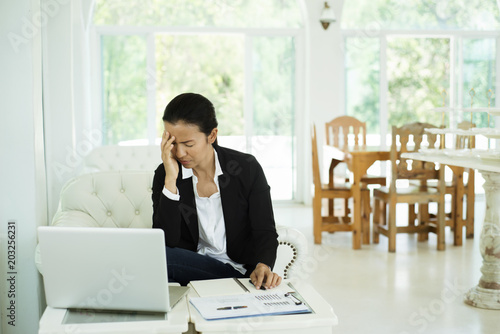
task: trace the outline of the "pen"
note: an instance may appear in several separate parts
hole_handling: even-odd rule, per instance
[[[260,290],[266,290],[266,288],[262,285],[260,288]],[[250,279],[249,281],[253,286],[253,283]]]
[[[247,308],[247,306],[230,306],[226,307],[222,307],[216,309],[218,310],[224,310],[239,309]]]
[[[250,292],[243,283],[241,283],[239,279],[235,278],[233,278],[235,281],[244,291],[249,292]]]
[[[218,310],[230,310],[233,308],[230,306],[228,307],[222,307],[216,309]]]

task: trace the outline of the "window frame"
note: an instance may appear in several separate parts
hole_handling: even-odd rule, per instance
[[[244,109],[245,128],[244,128],[248,152],[251,152],[253,123],[253,103],[252,42],[255,37],[292,37],[295,43],[294,124],[294,128],[292,152],[293,157],[292,172],[293,191],[289,200],[273,200],[279,203],[299,203],[304,201],[304,189],[306,189],[306,170],[298,161],[304,158],[306,152],[303,141],[297,139],[301,134],[298,130],[306,120],[305,109],[305,82],[301,79],[305,76],[304,51],[304,28],[242,28],[220,27],[202,27],[134,26],[99,26],[91,25],[90,47],[91,51],[91,71],[94,82],[99,83],[92,87],[93,104],[91,122],[95,129],[103,130],[103,100],[102,91],[103,87],[102,76],[101,38],[105,35],[142,35],[146,37],[147,43],[147,122],[148,126],[147,145],[156,145],[156,79],[155,34],[184,35],[244,35],[245,51],[244,68],[245,76],[243,105]]]
[[[379,56],[380,73],[379,78],[379,137],[387,140],[381,140],[381,148],[385,150],[390,142],[390,131],[388,121],[388,114],[387,99],[388,89],[387,66],[387,38],[394,37],[425,38],[444,38],[450,40],[450,80],[449,86],[446,89],[449,95],[448,100],[452,107],[461,106],[461,102],[464,94],[463,87],[463,39],[476,39],[493,38],[496,42],[496,90],[500,92],[500,32],[495,30],[475,31],[423,30],[403,30],[399,31],[384,29],[375,32],[362,29],[342,29],[342,34],[345,48],[346,38],[378,38],[380,47]],[[346,65],[343,67],[344,82],[345,90],[344,99],[347,99]],[[495,106],[500,108],[500,99],[495,99]],[[347,114],[347,104],[344,100],[344,114]],[[495,126],[500,129],[500,122]]]

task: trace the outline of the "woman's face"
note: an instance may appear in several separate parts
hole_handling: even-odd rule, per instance
[[[170,135],[175,137],[173,144],[172,155],[186,168],[195,168],[199,166],[205,166],[210,160],[213,155],[213,150],[212,143],[215,141],[217,133],[217,128],[213,129],[211,134],[208,136],[200,131],[199,127],[197,125],[187,124],[181,121],[174,124],[168,122],[164,122],[164,128]]]

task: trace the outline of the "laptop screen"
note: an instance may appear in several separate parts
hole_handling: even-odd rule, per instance
[[[157,312],[167,312],[169,308],[168,280],[164,236],[163,231],[158,229],[71,227],[43,226],[38,228],[39,242],[47,305],[56,308],[65,308]]]

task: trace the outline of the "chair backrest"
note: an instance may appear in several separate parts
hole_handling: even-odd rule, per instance
[[[404,125],[399,128],[395,126],[392,127],[391,162],[391,187],[395,186],[396,179],[407,179],[426,180],[439,178],[439,173],[434,163],[413,160],[402,158],[401,154],[406,153],[417,152],[421,148],[423,143],[427,142],[428,148],[439,148],[438,135],[425,132],[424,128],[437,128],[433,124],[416,122]]]
[[[161,151],[159,145],[131,146],[108,145],[97,147],[84,157],[84,165],[83,172],[86,173],[90,172],[113,171],[129,170],[140,171],[154,171],[162,161],[161,160]]]
[[[321,177],[319,165],[319,161],[317,143],[316,128],[314,124],[313,123],[311,130],[311,136],[312,158],[313,181],[315,189],[315,192],[321,190],[322,186],[321,181]]]
[[[67,182],[61,191],[59,207],[52,221],[52,225],[67,226],[146,228],[152,228],[152,186],[153,172],[143,172],[123,171],[121,172],[103,172],[84,174],[76,177]]]
[[[460,149],[471,148],[475,148],[475,137],[474,135],[470,136],[466,135],[457,135],[456,138],[455,148]],[[475,127],[475,124],[470,122],[471,121],[463,121],[458,124],[457,123],[457,128],[463,130],[468,130]]]
[[[340,116],[325,124],[326,145],[331,145],[340,149],[345,152],[349,151],[349,142],[348,138],[350,134],[354,135],[354,150],[366,149],[366,123],[359,120],[354,117],[348,116]]]

